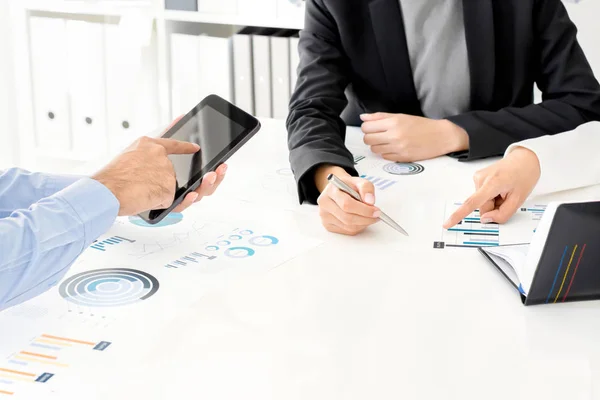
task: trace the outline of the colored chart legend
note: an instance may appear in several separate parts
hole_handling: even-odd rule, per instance
[[[118,236],[114,236],[107,239],[100,241],[95,241],[93,245],[89,246],[93,249],[101,251],[106,251],[106,248],[112,246],[120,244],[123,242],[135,243],[135,240],[131,240],[123,237]]]
[[[397,181],[386,179],[368,175],[361,175],[361,178],[365,179],[373,183],[376,188],[380,190],[384,190],[387,189],[397,183]]]

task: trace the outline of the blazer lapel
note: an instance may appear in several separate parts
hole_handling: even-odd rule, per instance
[[[485,110],[490,108],[493,103],[495,76],[495,36],[493,6],[493,0],[463,0],[465,28],[471,78],[471,106],[472,110]]]
[[[388,90],[388,94],[395,104],[395,112],[411,113],[417,115],[422,115],[420,104],[417,97],[409,55],[405,31],[399,0],[374,0],[369,5],[373,29],[383,68]]]

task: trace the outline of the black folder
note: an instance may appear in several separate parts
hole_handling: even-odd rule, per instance
[[[559,204],[553,216],[545,214],[544,218],[553,218],[549,229],[538,261],[528,291],[524,292],[522,288],[515,283],[506,269],[506,264],[501,265],[491,253],[494,249],[479,248],[479,250],[517,289],[524,305],[553,304],[557,303],[600,299],[600,202]],[[537,231],[536,235],[544,233]],[[532,243],[536,241],[535,236]]]

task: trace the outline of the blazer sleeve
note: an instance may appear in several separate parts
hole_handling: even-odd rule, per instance
[[[584,123],[600,119],[600,87],[584,54],[576,38],[577,30],[575,24],[571,21],[561,0],[536,0],[534,14],[534,27],[539,50],[540,58],[536,82],[543,95],[543,103],[520,108],[510,107],[495,112],[485,111],[475,111],[447,118],[467,131],[470,141],[470,151],[456,155],[460,160],[469,160],[492,156],[501,155],[510,144],[526,139],[555,134],[572,130]]]
[[[317,166],[324,164],[331,164],[345,168],[349,173],[356,176],[352,155],[344,145],[346,127],[340,116],[348,102],[345,95],[345,90],[350,81],[350,63],[343,50],[336,22],[326,8],[323,0],[307,0],[305,22],[305,28],[300,34],[299,46],[300,60],[297,85],[290,102],[290,112],[287,120],[289,156],[292,170],[298,183],[299,202],[308,201],[315,204],[319,195],[314,182],[314,173]]]
[[[600,184],[600,160],[597,155],[600,150],[600,122],[590,122],[572,131],[550,136],[545,136],[528,140],[511,145],[506,151],[507,155],[516,148],[521,147],[527,148],[536,154],[540,163],[541,175],[536,187],[531,195],[532,197],[544,194]]]

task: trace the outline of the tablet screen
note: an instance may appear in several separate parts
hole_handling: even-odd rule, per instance
[[[191,181],[214,159],[225,150],[229,150],[236,141],[245,131],[244,127],[207,105],[185,122],[170,138],[182,141],[196,143],[201,147],[199,152],[189,155],[168,155],[175,168],[177,183],[177,189],[186,188]]]
[[[197,153],[188,155],[169,155],[176,174],[176,185],[175,202],[169,209],[150,210],[139,214],[142,219],[150,223],[157,223],[163,218],[182,200],[185,193],[196,188],[200,184],[200,180],[210,171],[214,171],[219,165],[224,162],[260,129],[260,122],[254,117],[218,96],[210,95],[184,116],[161,137],[168,138],[199,144],[200,149]]]

